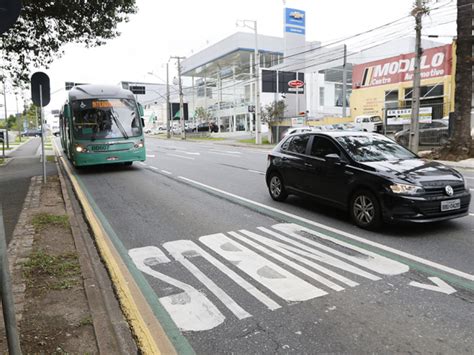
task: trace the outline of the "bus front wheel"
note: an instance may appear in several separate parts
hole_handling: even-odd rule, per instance
[[[125,162],[123,163],[125,167],[126,165],[127,167],[132,166],[133,162]]]

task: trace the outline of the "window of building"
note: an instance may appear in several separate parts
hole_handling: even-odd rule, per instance
[[[335,86],[335,106],[338,107],[342,107],[343,105],[343,84],[341,83],[336,83]],[[347,108],[349,105],[349,99],[351,92],[352,91],[350,87],[346,85],[346,95],[345,99]]]
[[[325,104],[325,89],[324,87],[320,87],[319,90],[319,104],[320,106],[324,106]]]

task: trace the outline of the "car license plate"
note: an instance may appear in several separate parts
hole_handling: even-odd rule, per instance
[[[460,199],[456,199],[454,200],[442,201],[441,204],[441,212],[453,210],[460,209],[461,205]]]
[[[92,145],[91,148],[92,151],[107,151],[109,148],[109,146],[107,145]]]

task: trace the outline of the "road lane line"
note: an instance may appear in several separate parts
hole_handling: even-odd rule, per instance
[[[459,277],[470,281],[474,281],[474,275],[431,261],[385,245],[372,241],[338,229],[336,228],[327,226],[322,224],[267,205],[245,198],[223,190],[216,188],[182,176],[179,176],[178,178],[191,184],[212,191],[219,193],[217,194],[225,195],[260,208],[289,217],[295,220],[335,233],[353,240],[402,257],[430,267]]]
[[[249,172],[256,173],[261,175],[265,175],[265,173],[263,172],[258,171],[250,169],[248,169]]]
[[[218,152],[210,151],[207,153],[221,155],[231,157],[241,158],[241,156],[239,155],[226,153]]]
[[[168,153],[165,155],[172,156],[173,156],[185,159],[191,160],[195,160],[195,158],[191,157],[187,157],[179,155]]]
[[[168,175],[172,175],[172,172],[165,170],[161,170],[161,172]]]
[[[149,158],[155,158],[155,155],[153,154],[146,154],[146,157]]]

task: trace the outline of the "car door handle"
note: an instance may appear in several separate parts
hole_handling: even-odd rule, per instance
[[[307,167],[312,167],[314,166],[310,163],[305,162],[304,165]]]
[[[345,170],[344,173],[345,174],[350,176],[354,175],[354,173],[350,171]]]

